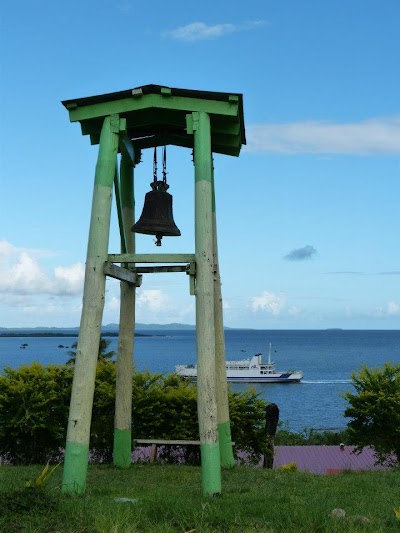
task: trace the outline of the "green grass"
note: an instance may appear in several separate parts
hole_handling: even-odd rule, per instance
[[[90,466],[86,495],[79,497],[62,494],[60,490],[62,472],[60,467],[50,479],[44,491],[25,488],[25,483],[34,479],[40,474],[43,466],[0,466],[0,532],[5,533],[164,533],[186,532],[199,533],[222,532],[246,533],[251,532],[288,532],[292,533],[335,532],[341,533],[364,532],[383,533],[400,531],[400,520],[396,519],[394,509],[400,507],[400,472],[345,473],[334,476],[320,476],[302,473],[244,467],[223,471],[223,494],[218,497],[201,497],[201,468],[188,466],[136,465],[126,470],[117,470],[110,466]],[[346,520],[333,519],[330,514],[334,508],[343,508],[346,513]],[[133,498],[136,502],[116,503],[114,498]],[[364,524],[361,517],[368,517],[368,522]]]

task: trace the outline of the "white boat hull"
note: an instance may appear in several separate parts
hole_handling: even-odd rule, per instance
[[[232,370],[227,370],[227,381],[234,383],[297,383],[301,381],[303,376],[302,372],[283,372],[281,373],[277,372],[270,374],[262,375],[259,370],[250,370],[242,371],[239,373]],[[178,365],[176,369],[177,374],[182,376],[195,382],[197,381],[197,367],[191,368],[184,365]]]

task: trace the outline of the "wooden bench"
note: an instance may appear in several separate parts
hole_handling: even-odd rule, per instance
[[[201,441],[197,440],[193,441],[187,440],[175,440],[153,439],[134,439],[135,442],[140,445],[151,446],[150,457],[150,463],[154,462],[157,456],[157,450],[158,446],[164,446],[162,445],[173,446],[199,446]],[[234,443],[231,444],[234,445]]]

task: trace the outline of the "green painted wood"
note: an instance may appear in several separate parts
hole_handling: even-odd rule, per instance
[[[120,318],[118,342],[115,411],[114,446],[113,460],[114,465],[123,468],[129,467],[131,462],[132,443],[132,382],[133,364],[135,320],[136,286],[121,280],[120,289]],[[127,250],[131,253],[135,253],[135,234],[129,230],[134,222],[134,170],[131,160],[126,155],[122,154],[120,166],[120,186],[122,213],[124,233]],[[135,272],[136,284],[138,284],[138,277]],[[130,266],[125,263],[126,268]]]
[[[204,496],[215,496],[221,493],[222,488],[221,484],[220,467],[220,452],[218,443],[203,443],[200,445],[201,455],[202,481],[202,492]]]
[[[113,263],[107,261],[104,265],[104,273],[110,277],[126,282],[136,285],[138,282],[138,278],[137,273],[122,267],[118,266]]]
[[[131,157],[123,153],[121,158],[120,167],[120,174],[121,178],[120,183],[121,199],[121,203],[122,207],[128,209],[128,211],[133,210],[135,206],[134,195],[134,186],[133,182],[134,164],[132,161]],[[132,234],[130,227],[126,227],[126,232],[132,235],[132,239],[134,238],[134,234]],[[129,219],[128,226],[134,214],[129,212],[128,219]]]
[[[213,238],[214,266],[215,275],[214,276],[214,313],[215,335],[215,355],[216,377],[216,394],[218,422],[218,429],[220,448],[221,467],[232,467],[236,464],[234,456],[230,425],[229,411],[228,388],[226,372],[225,341],[221,284],[217,239],[216,204],[215,200],[214,171],[212,178],[213,196],[212,200]]]
[[[109,254],[107,259],[111,262],[116,263],[189,263],[195,261],[195,254],[130,254]]]
[[[140,98],[124,98],[85,106],[69,110],[70,121],[73,122],[108,116],[114,114],[123,114],[134,111],[144,110],[148,108],[171,109],[187,112],[188,110],[193,111],[205,112],[209,114],[221,115],[225,115],[234,117],[238,116],[238,106],[236,102],[232,103],[221,101],[175,96],[166,96],[155,94],[144,95]]]
[[[75,106],[71,107],[69,103],[64,103],[69,110],[71,120],[78,120],[81,124],[82,133],[90,136],[90,143],[96,145],[99,141],[101,122],[104,113],[112,113],[119,110],[124,116],[126,136],[121,134],[120,150],[130,150],[129,139],[133,139],[135,162],[141,161],[136,152],[151,147],[171,144],[184,147],[193,148],[192,130],[186,128],[186,116],[189,111],[205,111],[210,113],[212,136],[211,143],[213,152],[236,156],[240,153],[241,145],[245,143],[242,103],[238,96],[228,99],[228,94],[178,90],[179,96],[169,92],[165,94],[148,94],[144,95],[141,91],[128,97],[130,91],[125,91],[120,94],[120,100],[114,94],[78,99]],[[181,96],[182,91],[185,94],[193,94],[193,97]],[[133,154],[129,151],[131,159]],[[129,146],[124,146],[125,141]]]
[[[193,148],[192,139],[188,136],[180,136],[172,133],[166,135],[154,136],[146,138],[142,138],[135,141],[135,147],[141,150],[158,146],[171,145],[189,148],[189,149]],[[220,153],[225,155],[238,156],[242,145],[238,141],[238,137],[234,136],[222,135],[213,136],[212,143],[212,151],[215,153]],[[97,144],[95,135],[93,138],[92,144]]]
[[[205,495],[217,493],[221,490],[220,456],[218,440],[216,390],[215,359],[214,298],[214,280],[213,227],[212,202],[212,164],[210,119],[208,113],[193,113],[195,181],[195,219],[196,295],[197,366],[198,372],[197,378],[199,431],[201,446],[202,474],[202,488]]]
[[[180,439],[176,440],[166,439],[135,439],[135,443],[139,444],[150,445],[154,444],[157,445],[167,445],[184,446],[199,445],[201,444],[199,440],[184,440]]]
[[[172,109],[155,109],[149,108],[145,113],[137,114],[127,115],[126,119],[126,131],[133,129],[150,129],[156,124],[166,124],[168,129],[175,130],[184,130],[186,127],[186,118],[184,114],[178,113]],[[225,136],[236,136],[241,134],[241,127],[236,117],[226,116],[220,116],[216,119],[211,121],[212,135],[212,140],[214,140],[214,136],[218,134]],[[88,135],[100,133],[101,127],[101,120],[94,120],[82,121],[81,125],[82,135]],[[164,135],[167,133],[164,130]],[[120,133],[120,138],[123,136]]]
[[[65,457],[69,459],[64,462],[63,480],[62,487],[62,492],[65,493],[80,495],[85,493],[86,485],[87,471],[88,465],[89,445],[67,440],[65,450]]]
[[[126,237],[126,232],[124,226],[124,222],[122,212],[122,208],[120,192],[119,183],[118,169],[116,165],[114,180],[115,197],[117,212],[118,223],[120,235],[121,250],[122,254],[127,252]]]
[[[198,440],[184,440],[158,439],[135,439],[136,444],[143,444],[170,445],[177,445],[175,446],[184,445],[200,445],[200,441]]]
[[[90,429],[96,370],[100,337],[105,294],[105,276],[103,270],[103,265],[107,259],[111,210],[112,190],[118,147],[118,135],[115,131],[119,117],[106,117],[104,121],[95,174],[95,178],[87,253],[82,311],[71,397],[67,435],[68,446],[66,450],[64,466],[64,485],[71,486],[74,482],[81,487],[82,483],[82,466],[82,456],[75,451],[89,446]]]
[[[127,138],[132,140],[135,152],[135,163],[140,162],[137,151],[150,147],[171,144],[193,149],[193,133],[186,125],[186,115],[196,111],[209,113],[211,124],[211,144],[213,152],[236,156],[240,153],[241,145],[246,144],[242,95],[238,94],[171,88],[154,85],[148,85],[133,89],[61,102],[69,110],[70,120],[80,122],[83,134],[90,135],[91,144],[98,144],[102,118],[108,114],[119,113],[127,123],[120,128],[126,128]],[[121,146],[121,152],[125,148]]]
[[[119,141],[119,147],[120,151],[124,156],[130,165],[134,166],[137,160],[134,147],[132,141],[128,137],[126,131],[120,132]]]
[[[73,385],[73,396],[79,397],[79,401],[71,399],[71,408],[65,469],[74,484],[78,478],[78,463],[83,464],[82,472],[87,466],[87,460],[75,451],[86,446],[87,419],[91,412],[91,403],[81,400],[92,396],[93,357],[89,356],[88,341],[95,345],[99,335],[104,294],[104,272],[101,268],[106,261],[125,264],[126,268],[137,263],[190,263],[190,289],[196,296],[197,345],[199,372],[199,423],[202,460],[202,485],[204,494],[209,495],[221,492],[221,462],[227,464],[231,446],[229,418],[225,421],[224,408],[219,408],[217,425],[216,372],[215,352],[219,350],[216,329],[223,328],[214,317],[218,313],[214,295],[220,290],[220,279],[215,286],[213,280],[214,268],[218,266],[218,257],[213,248],[213,227],[212,170],[211,151],[237,156],[245,139],[242,98],[239,94],[217,93],[152,86],[144,86],[133,90],[64,102],[72,122],[79,120],[83,135],[90,135],[91,144],[100,143],[94,190],[80,339],[78,343],[82,356],[77,357],[77,370],[80,364],[82,369],[75,373],[89,390],[83,394],[75,392],[80,387]],[[134,236],[128,229],[133,223],[133,189],[129,189],[129,180],[121,180],[119,192],[117,181],[116,192],[120,202],[118,207],[122,239],[122,251],[127,253],[106,255],[104,244],[108,246],[109,218],[112,178],[110,163],[103,155],[108,151],[106,137],[111,134],[119,137],[111,158],[114,166],[117,151],[121,152],[126,168],[140,162],[140,150],[146,147],[171,144],[195,149],[195,224],[196,254],[135,254]],[[121,319],[118,357],[120,368],[116,377],[131,376],[131,370],[122,364],[128,360],[127,352],[133,354],[134,321],[135,287],[127,281],[121,281]],[[116,464],[127,464],[130,421],[126,408],[116,408],[115,447]],[[127,402],[126,388],[120,380],[118,387],[121,405]],[[82,381],[84,367],[90,370],[87,384]],[[85,486],[86,473],[81,472],[79,487]],[[228,444],[220,450],[219,440]],[[99,227],[94,231],[94,220]],[[196,266],[196,283],[193,272]],[[93,311],[85,312],[90,305]],[[81,420],[76,414],[84,414]]]
[[[121,468],[126,468],[130,467],[132,461],[131,458],[131,429],[121,429],[115,428],[114,432],[113,451],[113,460],[114,466]]]

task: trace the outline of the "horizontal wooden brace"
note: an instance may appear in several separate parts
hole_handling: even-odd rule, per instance
[[[104,263],[104,274],[118,280],[127,282],[139,287],[141,284],[141,277],[135,272],[129,270],[125,268],[115,265],[111,262],[108,261]]]
[[[195,261],[195,254],[108,254],[108,260],[112,263],[190,263]]]
[[[157,445],[165,445],[186,446],[199,445],[201,444],[200,440],[179,440],[159,439],[134,439],[134,442],[138,444],[150,445],[154,444]],[[232,445],[235,445],[235,442],[232,442]]]
[[[173,445],[177,446],[196,445],[200,445],[200,441],[198,440],[192,440],[194,441],[186,440],[176,440],[154,439],[134,439],[134,441],[138,444],[145,444],[149,445],[153,444],[158,445]]]
[[[177,265],[173,266],[171,265],[169,266],[139,267],[135,268],[135,272],[139,274],[148,273],[157,273],[178,272],[187,272],[188,269],[186,265]]]

